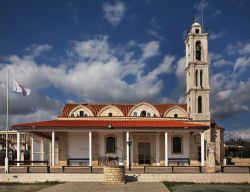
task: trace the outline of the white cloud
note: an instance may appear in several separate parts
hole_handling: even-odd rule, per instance
[[[159,42],[157,41],[152,41],[146,44],[141,45],[143,54],[142,57],[143,60],[159,55]]]
[[[239,48],[239,53],[242,54],[250,54],[250,43],[245,44],[240,50]]]
[[[113,4],[106,2],[107,3],[103,3],[102,7],[104,14],[104,18],[110,23],[114,26],[117,26],[121,21],[124,18],[126,10],[126,4],[122,2],[117,2]]]
[[[33,44],[31,45],[24,50],[28,53],[29,57],[35,58],[40,56],[42,53],[50,51],[52,48],[52,46],[48,44]]]
[[[209,53],[209,61],[213,67],[219,68],[227,65],[233,65],[233,62],[229,60],[225,59],[226,58],[222,55],[217,53],[210,52],[212,53]]]
[[[79,15],[78,17],[79,7],[73,4],[75,3],[72,2],[68,2],[67,5],[69,8],[71,12],[72,16],[71,16],[73,20],[75,23],[76,24],[80,24]]]
[[[234,131],[225,131],[224,136],[225,134],[224,138],[225,136],[225,140],[229,140],[231,138],[237,139],[240,138],[244,140],[250,140],[250,129],[248,126],[248,128],[240,130]]]
[[[32,94],[27,97],[21,97],[18,95],[11,95],[11,112],[13,123],[28,121],[33,121],[50,119],[59,114],[63,104],[55,99],[42,95],[41,92],[48,92],[52,89],[56,89],[67,98],[73,96],[81,101],[92,102],[135,102],[143,100],[160,101],[161,97],[160,93],[163,88],[163,83],[158,76],[165,73],[171,73],[173,70],[173,64],[175,57],[168,55],[163,58],[162,62],[150,71],[145,71],[146,60],[152,57],[159,55],[159,41],[152,41],[144,43],[139,43],[131,41],[124,45],[113,46],[108,41],[108,37],[102,35],[98,37],[84,41],[74,41],[69,51],[75,56],[75,61],[69,65],[66,63],[55,66],[45,64],[41,64],[35,59],[45,51],[49,51],[52,47],[43,45],[38,45],[34,46],[33,52],[28,50],[28,54],[21,56],[14,55],[6,56],[4,63],[0,63],[0,81],[5,83],[5,78],[7,71],[7,65],[11,72],[12,76],[19,82],[32,90]],[[128,83],[123,78],[128,75],[136,75],[135,81]],[[5,94],[1,90],[0,98],[5,98]],[[0,115],[4,115],[5,111],[2,107],[0,111]]]
[[[165,73],[170,73],[172,72],[173,64],[173,63],[175,59],[175,57],[173,56],[166,55],[164,58],[163,62],[156,68],[152,71],[149,74],[148,72],[147,78],[151,80],[155,80],[156,79],[158,75]]]
[[[226,31],[222,31],[218,33],[210,33],[209,38],[209,39],[213,41],[214,40],[219,39],[223,37],[225,35]]]
[[[74,45],[74,50],[78,55],[79,56],[85,59],[89,59],[94,60],[92,59],[105,60],[109,55],[109,46],[107,41],[109,37],[102,35],[97,38],[98,39],[93,39],[88,41],[76,42]]]
[[[241,57],[237,58],[237,59],[234,66],[234,72],[237,72],[237,75],[239,75],[245,71],[250,67],[250,56],[248,57]]]
[[[201,9],[205,9],[209,6],[209,2],[206,0],[200,0],[196,1],[196,3],[194,4],[194,8],[199,11],[203,10]]]
[[[164,38],[164,37],[160,35],[157,31],[153,30],[147,30],[147,34],[156,38],[160,40],[163,40]]]

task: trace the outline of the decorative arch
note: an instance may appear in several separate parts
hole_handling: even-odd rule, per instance
[[[174,106],[169,109],[165,111],[164,116],[165,117],[174,117],[175,119],[175,115],[176,113],[178,117],[188,117],[188,115],[186,111],[182,108],[178,106]]]
[[[140,115],[142,111],[146,111],[146,114],[149,113],[153,116],[154,115],[158,117],[160,117],[160,114],[158,110],[151,104],[144,102],[140,102],[142,103],[139,103],[130,109],[129,114],[128,112],[128,116],[133,116],[136,111],[137,115],[137,116],[141,116]]]
[[[99,111],[97,115],[98,116],[124,116],[123,112],[118,108],[117,107],[112,105],[107,105],[109,106],[106,106]],[[113,115],[110,115],[111,114]]]
[[[93,112],[87,107],[82,105],[79,105],[75,107],[70,111],[69,116],[70,117],[77,117],[81,115],[79,114],[83,112],[80,111],[83,111],[85,115],[86,113],[88,117],[89,116],[94,116]]]

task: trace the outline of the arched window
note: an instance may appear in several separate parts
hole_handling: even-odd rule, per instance
[[[134,112],[134,116],[137,116],[137,112]]]
[[[173,150],[172,148],[173,153],[182,153],[182,138],[178,136],[174,136],[176,137],[173,137]]]
[[[147,114],[147,117],[151,117],[151,113],[149,111]]]
[[[108,116],[111,117],[114,115],[111,113],[109,113]]]
[[[196,60],[201,61],[201,43],[202,42],[198,41],[197,40],[195,48],[196,52]]]
[[[178,118],[178,114],[174,114],[174,118]]]
[[[80,111],[79,113],[81,118],[82,117],[84,116],[84,111]]]
[[[198,113],[202,113],[202,97],[200,95],[198,98]]]
[[[196,70],[195,73],[195,84],[197,88],[198,85],[198,70]]]
[[[141,111],[140,117],[141,116],[142,117],[146,117],[146,111],[145,110]]]
[[[203,87],[203,72],[204,71],[200,70],[200,86]]]
[[[115,151],[116,147],[116,141],[115,137],[107,137],[106,140],[106,153],[115,153],[116,149]]]

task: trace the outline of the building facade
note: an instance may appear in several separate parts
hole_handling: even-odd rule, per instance
[[[204,166],[206,162],[207,150],[207,145],[211,142],[215,142],[215,156],[217,164],[221,164],[223,157],[223,129],[212,121],[210,116],[209,97],[210,88],[209,83],[208,40],[208,33],[204,32],[200,24],[195,21],[190,30],[185,41],[186,51],[186,104],[155,104],[146,102],[142,102],[135,104],[91,104],[87,103],[75,104],[67,104],[57,119],[49,121],[37,122],[13,125],[13,129],[17,130],[19,135],[22,131],[33,135],[33,137],[40,141],[40,147],[35,151],[34,142],[32,145],[33,153],[37,153],[41,154],[37,159],[31,154],[31,160],[49,160],[52,166],[58,165],[59,166],[65,165],[70,160],[86,160],[88,165],[95,166],[101,166],[114,163],[128,165],[130,160],[133,166],[148,165],[200,165]]]

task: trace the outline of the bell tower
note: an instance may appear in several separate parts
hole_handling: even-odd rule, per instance
[[[203,32],[202,26],[198,23],[196,19],[192,26],[188,34],[185,42],[186,50],[186,88],[187,110],[189,115],[191,119],[201,121],[210,121],[209,92],[210,94],[209,79],[209,75],[208,52],[208,33]]]

